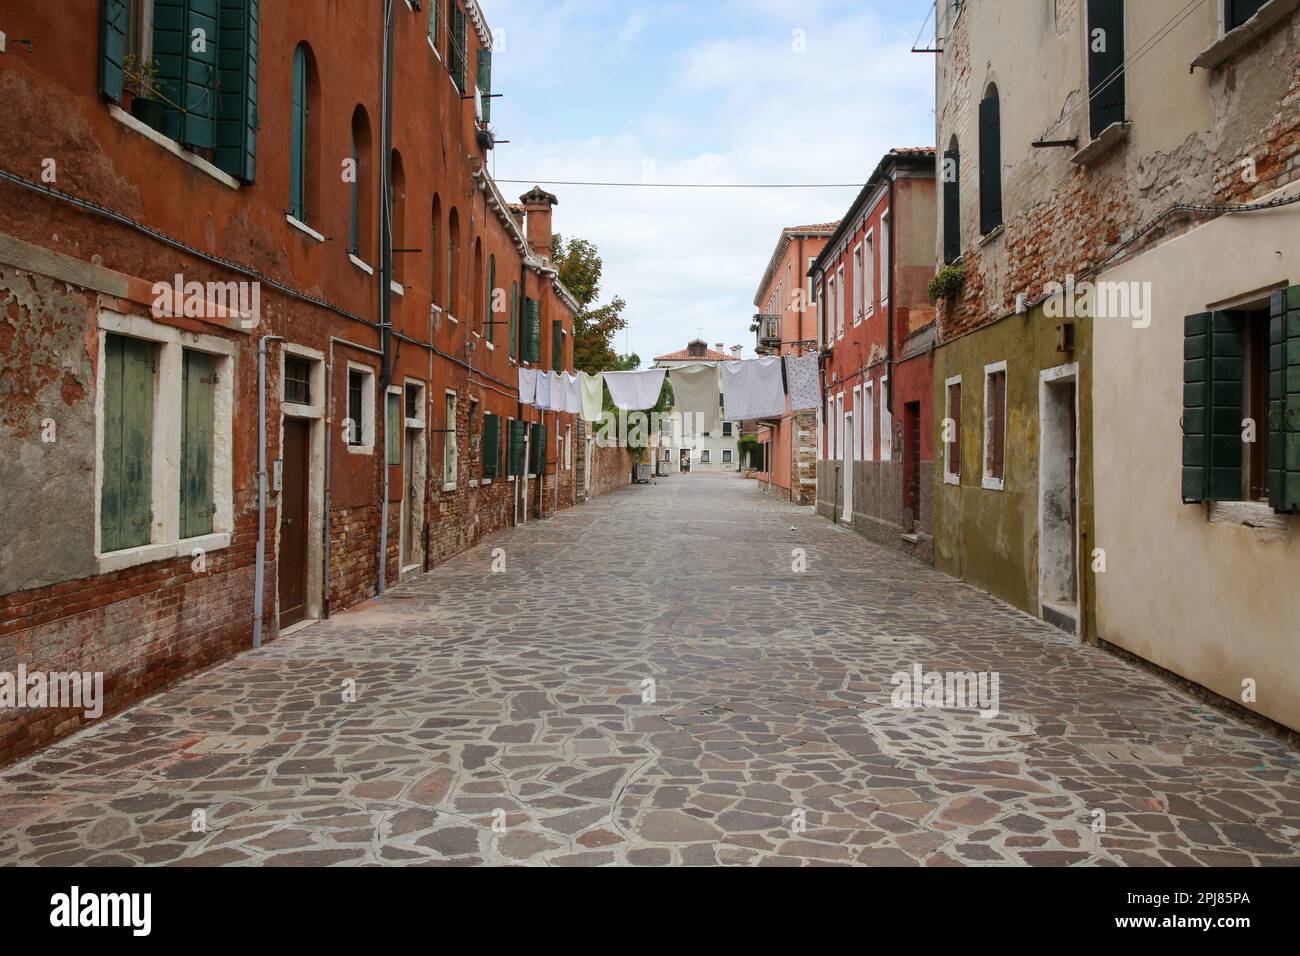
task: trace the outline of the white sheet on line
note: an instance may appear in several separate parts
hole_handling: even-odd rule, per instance
[[[661,368],[637,371],[617,371],[604,373],[605,384],[616,407],[623,410],[645,410],[653,408],[658,402],[667,369]]]

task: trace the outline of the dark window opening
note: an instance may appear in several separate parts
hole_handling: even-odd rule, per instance
[[[408,383],[405,387],[405,418],[410,419],[422,419],[421,411],[422,399],[422,388],[419,384]]]
[[[310,381],[311,362],[304,358],[292,356],[286,356],[284,362],[284,402],[306,405],[311,405]]]
[[[1269,314],[1267,307],[1256,310],[1244,310],[1238,313],[1245,335],[1245,414],[1254,424],[1254,441],[1243,443],[1245,480],[1249,501],[1269,501],[1269,387],[1270,353]]]
[[[360,446],[364,444],[363,429],[364,425],[363,414],[363,400],[366,375],[361,371],[349,371],[348,384],[348,415],[350,422],[348,444],[354,446]]]
[[[1225,23],[1226,30],[1231,30],[1244,24],[1250,19],[1263,7],[1267,0],[1226,0]]]

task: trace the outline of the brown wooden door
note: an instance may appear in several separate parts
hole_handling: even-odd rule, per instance
[[[309,439],[308,434],[309,422],[287,418],[284,423],[284,439],[282,472],[281,523],[278,562],[280,611],[280,627],[286,627],[302,620],[305,615],[307,543],[307,491]]]

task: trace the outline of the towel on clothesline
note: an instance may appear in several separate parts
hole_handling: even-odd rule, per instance
[[[662,368],[637,371],[620,371],[604,373],[605,384],[609,389],[611,397],[616,407],[622,410],[645,410],[653,408],[658,402],[667,370]]]
[[[562,381],[563,401],[557,405],[560,412],[576,414],[582,411],[581,382],[578,375],[565,372],[559,375]]]
[[[818,409],[821,401],[818,368],[818,356],[814,353],[799,357],[789,356],[784,357],[786,376],[786,382],[790,411],[795,412]]]
[[[722,363],[722,388],[724,395],[726,418],[737,421],[780,417],[786,414],[786,400],[782,376],[782,361],[777,357]]]
[[[526,405],[533,405],[536,400],[537,379],[538,375],[537,370],[520,367],[518,371],[519,385],[519,401]]]
[[[668,372],[673,391],[673,409],[675,413],[693,415],[686,427],[692,433],[711,433],[719,431],[720,391],[718,365],[704,364],[693,364],[674,368]]]
[[[552,388],[553,380],[550,373],[538,371],[535,407],[541,410],[550,410],[552,406]]]
[[[581,399],[580,403],[582,418],[586,421],[592,423],[601,421],[603,417],[603,396],[604,382],[603,373],[591,375],[585,372],[579,372]]]

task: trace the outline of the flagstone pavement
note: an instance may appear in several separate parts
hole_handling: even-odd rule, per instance
[[[0,775],[0,864],[203,865],[499,864],[1240,865],[1300,863],[1300,759],[1288,745],[1207,706],[1151,675],[938,573],[731,477],[692,475],[621,490],[551,518],[505,532],[389,594],[216,667]],[[988,720],[969,710],[894,709],[890,676],[918,664],[926,670],[998,672],[1000,714]],[[506,569],[491,573],[496,547]]]

